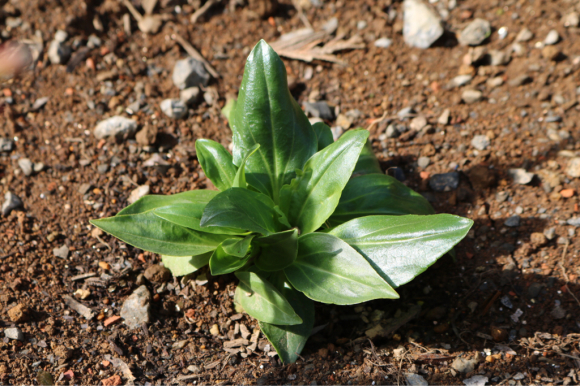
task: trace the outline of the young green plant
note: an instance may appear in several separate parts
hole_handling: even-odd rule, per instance
[[[234,273],[240,281],[233,300],[259,322],[261,329],[285,363],[295,362],[314,326],[314,302],[348,305],[381,298],[394,299],[399,297],[396,288],[414,279],[461,240],[472,226],[472,220],[448,214],[437,214],[425,199],[382,171],[368,141],[369,132],[361,129],[347,131],[335,142],[329,127],[322,123],[311,124],[289,92],[284,64],[268,44],[261,40],[254,48],[248,58],[237,102],[229,105],[229,120],[233,133],[233,156],[221,144],[205,139],[196,140],[197,157],[206,175],[220,191],[196,190],[168,196],[148,195],[119,212],[116,216],[92,221],[94,225],[133,246],[162,255],[162,260],[175,276],[187,275],[208,264],[212,275]]]

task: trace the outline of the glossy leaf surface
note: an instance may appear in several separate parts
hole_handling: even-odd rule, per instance
[[[233,182],[232,187],[237,187],[246,189],[247,187],[246,179],[245,174],[245,168],[247,159],[259,149],[260,145],[257,144],[251,148],[242,160],[241,164],[237,171]]]
[[[170,270],[173,276],[183,276],[195,272],[204,266],[208,264],[211,256],[213,252],[209,252],[204,254],[195,256],[174,256],[162,255],[162,261],[165,267]]]
[[[395,299],[399,297],[393,288],[381,278],[365,258],[345,242],[332,235],[323,233],[312,233],[299,237],[299,250],[298,257],[295,262],[284,270],[287,278],[294,288],[304,293],[308,297],[319,302],[344,305],[360,303],[369,300],[383,298]]]
[[[357,175],[370,174],[374,173],[383,174],[382,170],[378,161],[372,149],[372,145],[368,139],[361,152],[353,172],[353,175]]]
[[[240,229],[219,227],[209,227],[201,228],[200,223],[206,204],[191,204],[179,204],[168,206],[153,210],[153,213],[159,217],[180,226],[199,231],[217,234],[222,234],[237,235],[245,233],[245,231]]]
[[[363,255],[382,277],[395,287],[402,285],[410,281],[429,267],[439,258],[465,237],[474,222],[469,219],[447,214],[424,216],[409,215],[403,216],[369,216],[352,220],[333,229],[329,233],[343,240]]]
[[[318,150],[319,151],[323,149],[328,146],[334,142],[333,134],[329,126],[322,122],[315,122],[312,126],[317,138]]]
[[[338,205],[328,221],[331,226],[338,225],[355,218],[373,215],[400,215],[411,214],[426,215],[435,213],[430,203],[422,196],[392,177],[384,174],[369,174],[350,178],[343,191]]]
[[[193,190],[172,195],[147,195],[141,198],[131,205],[126,207],[116,214],[118,215],[124,215],[144,213],[156,209],[169,206],[183,204],[206,205],[212,198],[216,196],[219,192],[211,190]]]
[[[271,343],[284,363],[292,363],[296,361],[305,344],[309,337],[314,325],[314,319],[315,315],[314,302],[298,291],[292,288],[284,287],[281,291],[292,307],[303,321],[301,324],[287,326],[270,324],[264,322],[260,322],[260,329]]]
[[[302,235],[315,231],[328,219],[335,209],[339,201],[343,189],[347,183],[364,144],[369,134],[367,130],[353,130],[345,133],[335,142],[314,155],[306,164],[303,171],[293,180],[291,184],[283,187],[281,193],[280,207],[287,217],[291,225],[299,228]]]
[[[253,236],[249,236],[243,239],[237,238],[227,239],[222,242],[214,252],[209,262],[212,275],[216,276],[233,272],[243,267],[250,257],[248,254],[249,249]]]
[[[256,189],[269,196],[277,203],[280,188],[294,177],[296,169],[302,169],[307,160],[316,152],[317,144],[316,136],[307,118],[288,90],[286,69],[280,58],[263,39],[254,48],[247,59],[244,74],[232,120],[233,143],[234,147],[233,156],[234,164],[240,166],[244,155],[256,144],[260,145],[258,151],[248,159],[246,166],[246,177],[249,184]]]
[[[267,235],[275,233],[281,229],[281,225],[278,220],[279,216],[278,212],[274,209],[274,204],[270,198],[264,194],[241,188],[232,188],[220,193],[206,205],[200,224],[202,228],[214,226],[242,229]]]
[[[293,325],[302,323],[302,319],[297,315],[290,304],[279,291],[270,283],[254,272],[236,272],[236,276],[240,279],[235,295],[235,301],[240,304],[249,315],[263,322],[280,325]]]
[[[236,173],[236,168],[233,163],[232,155],[220,144],[214,141],[206,139],[199,139],[195,141],[195,146],[198,160],[205,174],[220,191],[224,191],[232,187]]]
[[[298,251],[298,229],[292,229],[290,230],[273,234],[269,236],[257,238],[256,242],[260,247],[260,253],[257,257],[255,263],[257,267],[265,271],[276,271],[281,270],[293,263],[296,258]]]
[[[174,224],[160,218],[151,212],[146,212],[141,214],[116,216],[97,220],[92,220],[91,223],[106,232],[135,247],[163,255],[178,256],[188,256],[199,255],[214,250],[227,236],[194,231]]]

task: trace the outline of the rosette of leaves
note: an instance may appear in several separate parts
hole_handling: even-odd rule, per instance
[[[248,58],[237,102],[230,106],[229,122],[233,132],[233,155],[215,141],[201,139],[196,142],[197,157],[206,175],[220,191],[195,190],[168,196],[148,195],[120,211],[116,216],[92,221],[94,225],[133,246],[162,255],[163,262],[176,276],[189,274],[208,264],[212,275],[235,273],[239,281],[234,300],[251,316],[259,321],[261,329],[284,362],[295,362],[314,326],[314,302],[348,305],[381,298],[398,299],[396,288],[410,281],[425,270],[463,238],[473,224],[471,220],[447,214],[436,214],[425,199],[382,171],[367,140],[369,133],[364,129],[349,130],[334,142],[330,128],[322,123],[311,124],[288,90],[286,70],[278,55],[262,40],[254,48]]]

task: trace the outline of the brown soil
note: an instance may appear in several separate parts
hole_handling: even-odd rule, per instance
[[[413,137],[383,140],[386,121],[371,126],[371,139],[384,168],[399,167],[405,172],[407,185],[428,196],[438,212],[462,215],[476,220],[471,234],[458,246],[456,263],[448,255],[400,291],[399,301],[375,301],[356,307],[317,305],[316,326],[325,326],[310,339],[297,363],[283,366],[260,335],[257,349],[249,354],[224,350],[224,343],[239,338],[234,329],[251,333],[258,325],[247,316],[237,314],[232,303],[235,277],[209,277],[206,284],[171,279],[163,285],[143,279],[144,269],[159,262],[158,256],[131,248],[109,236],[95,233],[88,220],[118,213],[136,185],[150,184],[151,193],[169,194],[209,186],[196,159],[194,143],[197,138],[210,138],[229,145],[232,133],[220,113],[227,93],[236,93],[247,54],[260,37],[273,42],[280,34],[303,26],[290,1],[282,1],[276,15],[263,19],[245,7],[229,8],[219,4],[193,26],[187,21],[197,2],[162,1],[156,12],[172,14],[177,4],[183,9],[154,36],[143,35],[135,26],[128,37],[123,31],[123,8],[115,1],[65,1],[26,0],[6,3],[3,16],[19,17],[29,25],[8,30],[12,39],[29,39],[40,31],[46,44],[35,70],[3,82],[4,96],[15,99],[12,105],[1,103],[0,136],[15,138],[15,149],[0,155],[0,192],[13,191],[25,205],[0,221],[0,384],[38,384],[39,371],[49,372],[58,384],[118,384],[132,381],[139,384],[311,384],[403,384],[405,373],[418,373],[431,384],[458,384],[474,375],[488,376],[490,384],[579,383],[580,349],[578,262],[579,241],[567,220],[578,215],[578,195],[566,198],[563,188],[580,192],[580,181],[563,174],[572,153],[580,149],[576,87],[580,85],[578,28],[565,28],[560,20],[575,4],[565,0],[545,2],[465,0],[450,12],[447,35],[429,50],[406,47],[401,36],[402,19],[387,20],[390,6],[402,13],[402,4],[391,0],[325,1],[323,9],[311,8],[304,14],[316,28],[335,15],[345,35],[362,34],[368,48],[338,54],[347,65],[285,61],[290,76],[298,83],[293,92],[299,101],[324,99],[344,112],[357,108],[362,114],[353,125],[368,127],[373,120],[412,105],[434,128]],[[469,105],[460,102],[463,88],[447,90],[444,86],[459,73],[467,47],[458,45],[453,34],[477,17],[489,20],[495,30],[484,46],[488,49],[506,49],[525,25],[536,37],[523,45],[525,53],[504,66],[477,65],[470,87],[483,90],[485,100]],[[223,77],[210,83],[220,97],[215,106],[202,102],[185,120],[170,120],[159,109],[160,100],[180,95],[171,80],[172,65],[186,54],[170,36],[175,32],[190,41]],[[97,141],[91,132],[97,123],[134,101],[136,82],[142,82],[149,109],[135,115],[140,125],[152,125],[160,130],[154,147],[145,148],[134,141]],[[64,65],[50,65],[45,52],[57,29],[66,29],[70,41],[96,33],[104,44],[87,52],[97,70],[87,67],[85,58],[69,73]],[[152,322],[144,329],[131,330],[111,317],[118,316],[124,300],[143,282],[153,294]],[[365,332],[380,320],[385,324],[416,306],[422,305],[419,315],[385,338],[366,339]],[[549,61],[533,46],[553,28],[560,32],[561,61]],[[427,181],[432,174],[460,170],[459,189],[441,193],[432,192]],[[78,289],[91,291],[86,298],[75,297],[97,315],[88,321],[67,305],[62,296],[74,296]],[[522,167],[538,175],[529,185],[516,185],[508,175],[508,168]],[[111,79],[116,97],[104,96],[97,76],[113,69],[119,74]],[[27,177],[19,170],[18,158],[45,163],[44,170]],[[479,360],[468,374],[458,373],[450,367],[456,357]],[[160,152],[170,165],[166,167],[143,167],[151,152]],[[488,134],[492,145],[477,152],[470,143],[476,134]],[[4,338],[3,329],[20,327],[25,341]],[[389,49],[375,48],[373,41],[383,35],[394,39]],[[523,210],[519,227],[503,226],[519,207]],[[486,79],[502,75],[507,82],[493,90],[486,86]],[[547,241],[533,234],[555,226],[555,238]],[[570,138],[557,140],[547,134],[550,129],[569,131]],[[509,83],[520,74],[530,74],[531,81],[518,87]],[[446,108],[452,113],[449,126],[436,122]],[[549,110],[564,118],[560,123],[545,123]],[[430,165],[423,171],[416,162],[419,156],[430,156]],[[45,107],[32,112],[33,101],[48,96]],[[52,249],[68,246],[68,258],[56,257]],[[505,25],[509,36],[501,41],[496,30]],[[94,30],[95,15],[101,20],[103,31]],[[497,192],[508,192],[508,201],[497,200]],[[314,69],[311,81],[303,78],[310,65]],[[358,32],[358,20],[365,20],[369,26]],[[524,312],[517,322],[510,317],[519,309]],[[551,101],[537,99],[543,93],[553,95]],[[97,167],[105,163],[111,166],[102,174]],[[91,184],[84,194],[78,193],[82,184]],[[547,189],[549,178],[560,179]],[[217,323],[217,336],[209,333]]]

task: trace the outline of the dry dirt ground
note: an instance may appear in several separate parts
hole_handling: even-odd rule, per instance
[[[576,236],[580,183],[576,158],[579,154],[580,30],[562,22],[579,4],[568,0],[534,1],[461,0],[452,8],[446,0],[433,1],[433,6],[446,9],[446,34],[429,49],[409,48],[402,39],[402,3],[390,0],[330,1],[296,2],[305,6],[302,17],[288,0],[272,13],[258,1],[218,3],[192,25],[190,17],[201,1],[165,0],[153,12],[167,16],[157,35],[143,34],[132,18],[129,32],[124,25],[125,5],[114,0],[14,0],[3,4],[0,27],[2,40],[39,42],[43,48],[32,70],[2,81],[0,137],[6,140],[0,153],[0,193],[13,192],[23,205],[0,218],[0,384],[212,384],[405,384],[420,376],[430,384],[482,384],[572,384],[580,382],[579,240]],[[258,331],[256,321],[235,311],[232,301],[235,277],[212,277],[204,271],[185,280],[144,277],[144,270],[161,262],[159,256],[135,249],[90,227],[89,219],[112,215],[124,207],[133,188],[148,184],[151,193],[166,194],[209,187],[196,159],[194,145],[196,138],[211,138],[229,146],[232,134],[220,111],[228,95],[237,93],[247,53],[261,37],[270,42],[308,22],[317,30],[333,16],[338,20],[338,34],[361,37],[365,47],[336,53],[344,64],[285,60],[294,95],[299,102],[325,100],[340,116],[326,122],[333,127],[370,127],[374,148],[383,168],[426,196],[438,212],[464,215],[476,221],[471,233],[456,249],[456,262],[448,255],[411,283],[400,288],[401,300],[372,302],[352,307],[317,305],[316,331],[296,363],[284,366]],[[173,35],[191,42],[221,75],[210,82],[201,101],[191,106],[185,119],[169,119],[160,109],[162,99],[180,97],[171,77],[174,63],[187,55]],[[490,21],[493,31],[480,47],[492,56],[512,51],[510,62],[490,65],[490,55],[472,64],[474,52],[459,43],[455,36],[476,17]],[[130,330],[118,318],[123,301],[142,283],[154,294],[151,308],[152,320],[142,328]],[[113,115],[131,116],[143,130],[153,131],[149,139],[97,140],[92,132],[98,122]],[[64,64],[51,64],[46,51],[57,30],[65,30],[74,56]],[[458,188],[438,193],[430,182],[438,173],[459,172]],[[527,184],[519,184],[509,172],[517,167],[535,175]],[[542,48],[542,42],[552,28],[560,34],[555,50]],[[467,85],[449,88],[451,80],[462,73],[474,76]],[[512,50],[516,36],[526,26],[534,36]],[[461,100],[465,90],[479,90],[482,98],[469,104]],[[71,307],[76,301],[95,315],[87,320]],[[389,48],[378,48],[373,43],[382,36],[393,40]],[[38,165],[29,176],[24,173],[23,157]],[[144,103],[132,117],[125,109],[138,99]],[[385,134],[390,128],[412,128],[399,136]],[[100,45],[86,46],[90,35],[100,38]],[[414,109],[411,115],[396,114],[408,106]],[[11,338],[15,328],[23,332],[20,340]],[[402,324],[394,333],[388,333],[392,324]],[[45,106],[34,102],[48,96]],[[448,108],[449,120],[440,119]]]

